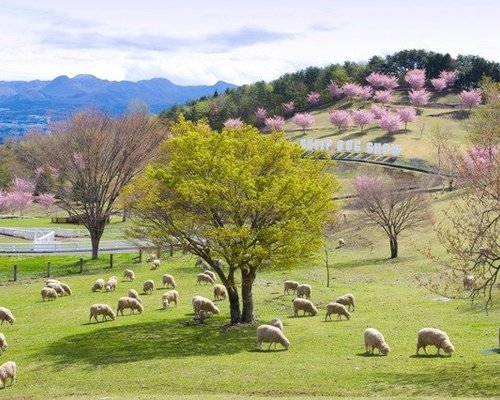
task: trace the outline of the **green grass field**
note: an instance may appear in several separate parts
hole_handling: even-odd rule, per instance
[[[438,268],[419,252],[434,235],[430,230],[412,234],[401,241],[399,259],[388,260],[388,242],[375,231],[360,228],[353,219],[335,237],[330,248],[331,277],[330,287],[326,288],[326,273],[321,253],[308,263],[291,270],[270,270],[260,272],[255,283],[254,296],[257,325],[277,316],[283,320],[285,333],[291,343],[290,349],[254,351],[256,326],[227,327],[229,313],[227,301],[218,302],[222,314],[212,318],[203,326],[184,326],[181,322],[192,318],[191,297],[199,293],[212,299],[212,286],[195,286],[197,270],[192,257],[179,255],[163,258],[160,270],[150,271],[148,263],[138,264],[125,256],[113,270],[105,269],[60,278],[72,287],[74,294],[47,303],[41,302],[40,289],[45,285],[42,278],[2,284],[0,288],[0,306],[11,308],[17,320],[13,326],[4,325],[0,327],[10,345],[0,361],[15,360],[18,366],[18,383],[0,392],[0,398],[20,399],[125,398],[279,398],[303,398],[315,396],[346,397],[442,398],[447,397],[499,397],[500,381],[495,375],[500,371],[500,355],[490,349],[497,349],[500,312],[497,292],[495,307],[487,314],[466,300],[435,301],[436,296],[418,285],[414,274],[430,275]],[[142,292],[142,281],[153,278],[158,287],[162,273],[174,274],[181,301],[177,308],[161,309],[160,297],[165,290],[157,287],[153,295],[142,295],[145,310],[142,315],[128,315],[103,323],[88,323],[89,305],[104,302],[115,308],[118,298],[127,294],[129,287]],[[429,348],[429,356],[414,357],[418,329],[429,326],[447,331],[456,349],[452,357],[436,357],[434,347]],[[293,295],[283,295],[282,283],[286,278],[313,285],[312,301],[320,308],[316,317],[293,317],[291,303]],[[327,303],[350,291],[356,296],[356,310],[350,320],[324,322],[324,308]],[[371,326],[382,331],[392,350],[388,357],[364,355],[363,330]],[[92,293],[90,289],[95,278],[116,275],[120,278],[116,292]],[[436,210],[443,209],[453,194],[433,196]],[[124,282],[122,272],[128,266],[136,272],[136,282]],[[335,249],[333,245],[340,236],[348,242],[343,249]],[[100,266],[105,268],[105,257]]]

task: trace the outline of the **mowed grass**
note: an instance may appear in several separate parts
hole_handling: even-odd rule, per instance
[[[494,377],[500,370],[500,355],[488,350],[497,348],[500,313],[496,291],[496,305],[488,314],[464,300],[435,301],[436,296],[418,285],[414,274],[430,275],[438,267],[418,252],[434,235],[428,230],[408,236],[401,241],[399,259],[388,260],[388,241],[374,231],[364,229],[355,219],[338,232],[330,246],[331,281],[328,289],[322,254],[295,269],[260,271],[255,282],[254,295],[257,324],[253,326],[227,327],[229,309],[227,300],[218,302],[222,314],[211,318],[204,326],[185,326],[181,323],[192,318],[191,297],[197,294],[212,298],[212,286],[195,286],[197,270],[192,257],[179,255],[163,258],[160,269],[152,272],[148,264],[124,263],[112,270],[60,278],[72,287],[74,294],[46,303],[41,301],[40,290],[44,285],[44,279],[27,280],[0,286],[0,305],[11,309],[17,318],[14,326],[0,326],[10,345],[0,361],[15,360],[18,366],[18,383],[0,392],[0,398],[228,398],[263,397],[302,398],[310,396],[424,398],[463,397],[496,397],[500,392],[500,380]],[[152,278],[158,286],[153,295],[142,295],[145,310],[142,315],[123,315],[112,321],[88,324],[89,306],[95,303],[107,303],[115,309],[118,298],[127,294],[129,287],[142,292],[142,282]],[[447,331],[456,349],[452,357],[435,357],[435,347],[428,348],[430,355],[415,357],[416,337],[419,329],[431,326]],[[254,349],[256,325],[268,322],[276,315],[283,320],[285,333],[291,343],[289,351],[278,349],[258,351]],[[286,278],[313,285],[312,300],[320,310],[316,317],[293,317],[291,302],[294,296],[283,294],[282,283]],[[350,320],[324,322],[325,304],[350,291],[356,298],[356,308]],[[367,327],[374,327],[382,331],[392,350],[388,356],[366,356],[362,334]],[[161,308],[161,275],[167,272],[175,276],[181,304],[166,310]],[[116,292],[90,292],[95,278],[117,275],[120,280]],[[136,273],[136,282],[124,282],[122,270],[131,267]],[[450,195],[435,200],[436,209],[442,209]],[[348,243],[340,250],[334,244],[340,236]]]

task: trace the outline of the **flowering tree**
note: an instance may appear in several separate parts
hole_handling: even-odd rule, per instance
[[[362,90],[360,85],[356,83],[347,83],[342,86],[342,90],[345,95],[351,99],[351,98],[359,96],[361,90]]]
[[[340,134],[342,129],[347,129],[351,124],[351,117],[349,112],[342,110],[335,110],[329,113],[329,119],[330,123],[339,129]]]
[[[0,212],[4,212],[8,210],[8,202],[7,193],[2,190],[0,190]]]
[[[32,204],[33,200],[33,196],[31,192],[18,191],[15,191],[7,193],[7,200],[8,208],[13,211],[19,211],[20,215],[23,215],[23,212]]]
[[[469,90],[463,90],[459,95],[460,100],[464,106],[468,107],[470,111],[471,110],[473,106],[474,107],[480,104],[482,100],[482,94],[480,90],[478,89],[473,89]]]
[[[430,219],[430,207],[427,195],[402,187],[394,180],[384,179],[381,175],[373,176],[361,175],[356,177],[355,186],[357,196],[353,202],[354,207],[358,209],[361,215],[365,217],[371,225],[379,228],[383,230],[389,239],[391,259],[398,257],[398,237],[404,231],[412,229],[416,229],[426,224]],[[405,182],[405,187],[414,187],[414,182]]]
[[[376,72],[372,72],[366,79],[369,84],[376,89],[381,89],[392,90],[399,86],[397,80],[397,78],[392,76],[381,73]]]
[[[397,110],[397,113],[401,120],[405,125],[405,131],[407,128],[407,123],[409,122],[413,122],[416,118],[416,111],[414,108],[410,107],[405,107]]]
[[[282,103],[282,107],[286,115],[287,114],[291,114],[294,112],[295,108],[295,103],[293,100],[288,102]]]
[[[414,70],[409,70],[406,74],[404,79],[410,86],[413,90],[418,90],[423,88],[425,84],[425,76],[426,72],[425,69],[412,69]]]
[[[352,113],[352,119],[355,125],[360,126],[361,132],[363,132],[364,127],[372,122],[374,118],[373,114],[368,110],[362,109],[358,109],[360,110],[354,110]]]
[[[275,116],[271,117],[265,118],[264,122],[267,129],[271,131],[282,131],[284,127],[285,123],[285,121],[283,117],[279,116]]]
[[[11,192],[22,192],[33,193],[35,189],[35,184],[31,181],[15,177],[11,185]]]
[[[446,82],[446,86],[450,87],[453,86],[457,78],[458,73],[456,70],[450,71],[446,71],[444,70],[440,72],[439,77],[440,79],[444,79]]]
[[[387,109],[376,104],[373,104],[370,109],[370,111],[373,115],[375,119],[379,120],[388,113]]]
[[[421,107],[426,105],[429,102],[431,94],[426,90],[425,89],[421,89],[419,90],[411,90],[408,95],[409,95],[409,99],[411,104],[417,107]]]
[[[46,213],[55,203],[55,197],[53,194],[49,193],[40,193],[36,198],[36,202],[45,209]]]
[[[321,98],[320,93],[313,91],[312,91],[307,94],[307,102],[312,106],[319,104]]]
[[[228,118],[223,124],[224,128],[231,128],[236,129],[241,128],[242,124],[243,124],[240,118]]]
[[[301,128],[302,128],[303,134],[305,134],[305,129],[309,128],[314,122],[314,117],[309,113],[296,113],[293,118],[293,122]]]
[[[260,107],[255,111],[255,115],[257,119],[259,122],[263,122],[267,116],[267,110],[261,107]]]
[[[343,93],[342,88],[335,83],[331,79],[329,83],[327,86],[327,88],[328,92],[333,99],[340,97]]]
[[[361,99],[365,101],[370,99],[373,95],[373,89],[369,86],[361,86],[359,91],[358,95]]]
[[[447,87],[447,83],[446,79],[440,78],[434,78],[436,79],[431,79],[431,83],[435,90],[439,92],[443,90]]]
[[[385,130],[389,132],[393,132],[397,131],[401,129],[401,124],[402,122],[400,117],[398,114],[390,113],[389,112],[384,115],[380,118],[379,124],[380,128]]]
[[[379,102],[385,105],[391,102],[392,98],[392,91],[390,90],[377,90],[374,95],[374,99],[378,102]]]

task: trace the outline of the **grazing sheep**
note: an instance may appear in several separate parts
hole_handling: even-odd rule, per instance
[[[166,287],[170,287],[174,288],[176,287],[176,283],[174,278],[173,276],[168,274],[164,274],[162,277],[163,286]]]
[[[335,300],[335,302],[343,305],[346,306],[350,312],[351,304],[354,312],[355,308],[355,300],[354,295],[349,293],[349,294],[344,295],[339,297]]]
[[[124,272],[124,278],[130,280],[130,281],[134,281],[135,277],[135,275],[134,271],[129,269],[125,269]]]
[[[58,295],[55,289],[48,287],[44,287],[41,291],[42,300],[45,302],[46,298],[48,300],[53,300],[57,299]]]
[[[46,285],[50,283],[56,283],[60,284],[61,282],[58,280],[50,278],[51,279],[47,279],[46,281]]]
[[[202,268],[205,270],[211,268],[209,264],[203,259],[200,257],[198,257],[195,262],[195,267]]]
[[[63,282],[59,282],[60,286],[63,288],[64,292],[66,295],[70,295],[72,294],[72,290],[71,290],[70,286]]]
[[[215,273],[210,270],[205,270],[203,273],[210,276],[214,281],[214,282],[216,281],[216,277]]]
[[[298,312],[299,310],[303,310],[304,312],[303,316],[307,313],[313,316],[317,314],[318,310],[310,300],[299,298],[297,298],[293,300],[293,302],[294,316],[298,316]]]
[[[270,325],[260,325],[257,329],[257,336],[256,347],[261,350],[262,342],[269,342],[269,350],[274,342],[275,347],[276,349],[276,343],[280,343],[287,351],[291,342],[287,339],[284,335],[282,331],[277,327]]]
[[[225,286],[221,284],[216,284],[213,289],[214,296],[214,300],[222,300],[226,299],[228,295],[227,290]]]
[[[151,269],[154,270],[158,269],[160,266],[160,261],[159,259],[155,259],[152,261],[152,265]]]
[[[271,325],[278,328],[282,331],[283,331],[283,324],[281,320],[278,318],[276,317],[271,320],[270,325]]]
[[[194,296],[192,300],[193,309],[195,314],[195,316],[199,316],[201,312],[205,313],[208,313],[219,314],[220,311],[218,307],[210,300],[209,299],[202,296]]]
[[[133,289],[129,289],[128,293],[128,297],[133,298],[137,300],[141,303],[142,303],[142,301],[137,291]]]
[[[174,302],[176,307],[177,306],[179,298],[179,294],[178,292],[174,290],[170,290],[163,294],[161,299],[163,307],[163,308],[167,308],[171,302]]]
[[[474,276],[468,272],[466,272],[463,278],[463,288],[466,290],[471,290],[474,288],[474,284],[475,280]]]
[[[10,383],[11,385],[15,383],[16,375],[16,367],[17,369],[16,363],[12,361],[8,361],[0,366],[0,384],[2,388],[6,388],[7,379],[11,378],[10,379]]]
[[[341,238],[338,241],[338,247],[340,248],[345,246],[345,240]]]
[[[147,262],[151,262],[156,259],[158,258],[156,254],[155,253],[151,253],[148,258],[147,261]]]
[[[3,322],[6,321],[10,323],[12,325],[15,321],[15,319],[12,313],[9,309],[2,307],[0,307],[0,321],[1,321],[0,325],[3,325]]]
[[[307,284],[301,284],[297,286],[296,291],[296,295],[299,297],[305,297],[306,299],[310,299],[312,290],[311,286]]]
[[[63,288],[60,283],[52,282],[48,282],[50,283],[46,283],[46,287],[54,289],[57,292],[58,296],[63,296],[66,294]]]
[[[151,280],[146,280],[143,284],[143,290],[145,294],[152,294],[153,291],[155,287],[154,281],[150,279]]]
[[[0,354],[1,354],[5,351],[8,346],[5,335],[2,333],[0,333]]]
[[[351,314],[343,304],[331,302],[326,305],[326,309],[325,322],[329,316],[330,320],[331,320],[331,314],[337,314],[337,320],[342,319],[342,315],[343,316],[350,320]]]
[[[204,273],[201,273],[197,275],[197,280],[196,284],[200,284],[201,286],[201,282],[205,282],[205,286],[208,282],[209,283],[213,285],[215,283],[211,276],[208,275]]]
[[[94,304],[90,307],[90,311],[89,324],[91,321],[93,317],[97,322],[99,322],[97,318],[98,315],[102,315],[103,317],[102,321],[105,321],[110,316],[111,320],[115,320],[116,316],[114,312],[109,305],[105,304]]]
[[[374,350],[376,347],[379,351],[379,354],[386,355],[390,352],[390,348],[385,341],[384,337],[381,332],[373,328],[367,328],[364,332],[364,338],[365,348],[367,353],[374,354]]]
[[[106,291],[115,291],[117,286],[118,280],[116,276],[113,276],[109,278],[104,287]]]
[[[100,278],[95,281],[91,290],[94,292],[99,291],[103,289],[105,285],[105,283],[104,279]]]
[[[296,292],[296,290],[299,285],[299,283],[295,281],[287,280],[285,280],[284,283],[284,294],[289,294],[289,292],[291,289],[294,295]]]
[[[144,309],[142,305],[137,299],[128,297],[121,297],[118,301],[117,311],[116,314],[118,315],[120,312],[123,317],[123,311],[124,309],[128,309],[132,310],[130,314],[133,314],[136,309],[140,315]]]
[[[437,354],[440,355],[440,349],[443,349],[445,353],[451,355],[454,351],[454,347],[449,339],[448,335],[444,332],[438,329],[432,328],[423,328],[418,333],[416,353],[418,356],[421,347],[427,355],[426,346],[433,345],[437,347]]]

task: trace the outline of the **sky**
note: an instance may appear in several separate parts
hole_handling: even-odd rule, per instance
[[[179,85],[210,85],[220,80],[240,85],[262,80],[270,81],[288,72],[293,72],[312,66],[320,67],[349,60],[359,62],[367,61],[374,55],[384,56],[405,49],[424,49],[444,53],[477,55],[500,63],[500,1],[496,0],[260,0],[245,1],[225,0],[84,0],[0,0],[0,81],[25,80],[50,80],[60,75],[92,74],[102,79],[135,81],[154,78],[166,78]]]

